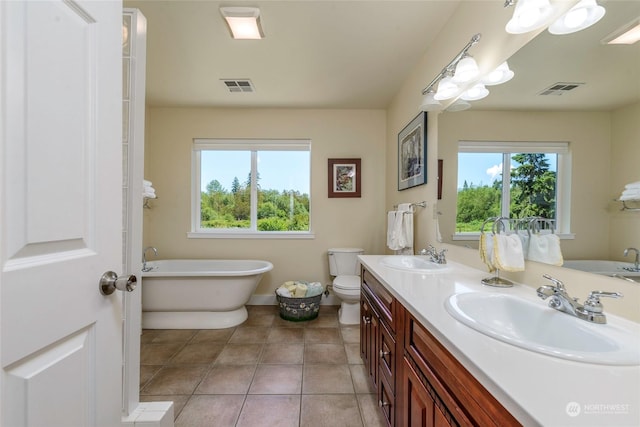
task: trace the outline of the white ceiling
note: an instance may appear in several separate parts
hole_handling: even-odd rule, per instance
[[[139,8],[148,20],[147,67],[147,104],[154,106],[317,108],[386,108],[412,68],[421,60],[428,48],[461,2],[478,0],[337,0],[271,0],[245,1],[138,0],[125,2],[125,7]],[[600,40],[620,26],[640,16],[640,0],[599,0],[609,11],[596,26],[572,35],[552,36],[545,31],[508,61],[517,76],[507,84],[490,88],[490,97],[474,103],[475,108],[596,109],[625,105],[640,100],[640,42],[633,46],[601,46]],[[231,5],[259,6],[266,38],[262,40],[232,40],[221,16],[218,7]],[[541,97],[536,94],[556,82],[578,82],[587,84],[563,96]],[[256,93],[229,93],[221,79],[251,79]],[[425,76],[426,85],[433,76]]]

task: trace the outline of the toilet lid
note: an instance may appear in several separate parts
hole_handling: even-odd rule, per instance
[[[333,283],[333,287],[340,289],[349,290],[360,290],[360,276],[354,275],[341,275],[343,276],[338,276],[334,279]]]

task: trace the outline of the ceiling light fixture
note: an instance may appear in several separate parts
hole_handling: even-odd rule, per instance
[[[633,19],[633,21],[610,34],[602,40],[602,44],[625,44],[630,45],[640,41],[640,18]]]
[[[553,8],[548,0],[518,0],[512,17],[506,25],[505,30],[511,34],[519,34],[529,32],[540,28],[546,25],[549,18],[553,12]],[[512,6],[516,0],[506,0],[504,7]]]
[[[250,7],[221,7],[220,11],[225,20],[234,39],[261,39],[265,37],[260,22],[260,11],[258,8]]]
[[[548,30],[552,34],[561,35],[576,32],[586,28],[598,22],[605,14],[605,8],[597,4],[595,0],[582,0],[550,25]]]

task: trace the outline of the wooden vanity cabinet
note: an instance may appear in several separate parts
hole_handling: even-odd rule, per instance
[[[465,426],[517,426],[521,425],[458,361],[423,325],[407,312],[404,333],[404,362],[402,374],[403,393],[400,410],[403,415],[403,425],[410,426],[460,425]]]
[[[362,267],[360,343],[363,362],[377,393],[378,404],[389,426],[407,427],[422,426],[515,426],[520,424],[440,343],[420,322],[415,319],[367,269]]]
[[[363,268],[362,272],[361,305],[361,356],[373,385],[377,392],[378,404],[389,426],[396,426],[396,398],[398,375],[398,356],[403,350],[396,337],[398,331],[402,331],[402,310],[398,310],[399,306],[394,298],[370,272]]]

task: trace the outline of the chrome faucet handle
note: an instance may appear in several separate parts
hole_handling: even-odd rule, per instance
[[[601,303],[599,298],[602,297],[619,298],[623,297],[623,294],[619,292],[593,291],[589,295],[585,302],[583,306],[584,310],[591,313],[602,313],[603,307]]]
[[[566,289],[562,281],[559,280],[547,274],[543,274],[543,278],[544,278],[550,281],[555,285],[558,290],[565,291]]]

